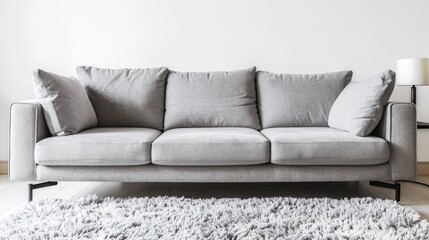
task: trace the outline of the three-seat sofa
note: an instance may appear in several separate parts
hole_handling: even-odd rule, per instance
[[[165,68],[143,69],[103,69],[91,67],[77,67],[77,76],[85,88],[98,119],[95,126],[70,135],[53,136],[48,127],[43,109],[43,99],[17,102],[10,107],[10,135],[9,178],[14,181],[107,181],[130,182],[293,182],[316,181],[381,181],[414,180],[416,173],[416,117],[415,106],[410,103],[390,102],[384,108],[383,116],[374,131],[368,136],[363,137],[328,126],[329,112],[335,100],[352,78],[351,71],[320,74],[277,74],[249,69],[226,72],[209,72],[203,73],[171,71]]]

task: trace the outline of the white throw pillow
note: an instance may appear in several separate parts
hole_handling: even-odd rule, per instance
[[[393,91],[395,83],[395,73],[389,69],[371,78],[361,81],[353,81],[348,85],[344,89],[335,101],[330,111],[328,122],[328,125],[333,128],[344,130],[359,136],[366,136],[370,134],[378,124],[382,116],[384,109]]]
[[[40,99],[44,111],[44,115],[49,129],[52,135],[69,135],[77,133],[85,129],[97,126],[97,118],[95,112],[84,88],[78,80],[70,77],[64,77],[38,69],[34,73],[34,88],[36,97]]]

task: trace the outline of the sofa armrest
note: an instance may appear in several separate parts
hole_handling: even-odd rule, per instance
[[[13,103],[10,108],[9,148],[9,179],[13,181],[29,181],[36,180],[36,165],[34,157],[34,151],[36,143],[42,139],[50,136],[51,135],[46,124],[44,117],[42,106],[39,102],[39,100],[31,100],[29,101],[25,101]]]
[[[394,102],[390,102],[385,108],[383,116],[376,129],[374,130],[373,135],[381,137],[389,142],[390,155],[389,158],[390,174],[391,180],[415,180],[416,176],[416,129],[417,125],[416,118],[416,109],[414,104],[410,103]]]

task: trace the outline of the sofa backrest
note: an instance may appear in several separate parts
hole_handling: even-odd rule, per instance
[[[347,71],[318,74],[277,74],[261,71],[257,71],[258,105],[262,128],[283,127],[321,127],[328,126],[328,120],[329,112],[334,102],[346,85],[351,81],[352,75],[352,71]]]
[[[168,68],[125,69],[105,69],[92,67],[80,66],[77,69],[78,78],[84,85],[97,116],[99,127],[144,127],[162,130],[164,117],[165,105],[165,83],[168,72]]]
[[[168,76],[166,90],[166,109],[164,127],[165,130],[174,128],[193,127],[244,127],[256,129],[260,129],[260,125],[256,101],[255,67],[249,69],[225,72],[177,72],[171,71]]]
[[[166,68],[124,69],[106,69],[91,67],[81,66],[77,68],[78,78],[84,85],[97,116],[99,127],[144,127],[165,130],[174,128],[197,127],[243,127],[256,129],[278,127],[310,127],[327,126],[329,112],[334,102],[343,89],[351,81],[352,71],[347,71],[318,74],[277,74],[261,71],[256,72],[255,67],[241,70],[218,72],[180,72],[170,71]]]

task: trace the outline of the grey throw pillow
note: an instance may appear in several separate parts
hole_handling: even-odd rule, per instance
[[[257,77],[258,97],[262,128],[283,127],[319,127],[328,126],[328,120],[329,112],[335,100],[347,84],[351,81],[352,75],[352,71],[346,71],[316,74],[277,74],[261,71],[257,71]]]
[[[97,119],[94,110],[82,85],[79,81],[71,77],[66,77],[47,72],[39,69],[39,70],[34,71],[34,84],[35,94],[37,98],[41,99],[41,103],[43,108],[46,121],[49,129],[52,135],[71,135],[88,128],[97,127]]]
[[[77,71],[78,79],[83,83],[97,115],[99,127],[141,127],[152,128],[162,130],[165,110],[165,85],[168,72],[167,68],[120,69],[107,69],[84,66],[78,66]]]
[[[225,72],[171,72],[167,78],[166,100],[165,129],[191,127],[244,127],[256,129],[260,129],[260,124],[257,110],[256,99],[255,72],[255,67],[249,69]]]
[[[328,123],[330,127],[350,132],[358,136],[367,136],[372,132],[379,122],[382,116],[385,107],[393,91],[395,83],[395,72],[388,70],[375,76],[363,81],[352,81],[341,93],[334,103],[330,111]]]

